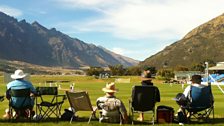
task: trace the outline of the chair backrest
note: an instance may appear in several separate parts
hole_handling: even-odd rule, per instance
[[[38,95],[58,95],[58,88],[56,87],[37,87],[36,90]]]
[[[32,106],[30,94],[30,88],[26,88],[28,89],[11,89],[10,88],[9,93],[11,97],[10,100],[9,105],[16,109],[21,109],[33,107]]]
[[[69,101],[70,105],[75,111],[75,112],[80,111],[93,111],[92,105],[88,94],[86,91],[78,92],[72,92],[66,91],[66,94]]]
[[[133,107],[135,111],[149,111],[154,109],[156,101],[157,93],[158,88],[154,86],[134,86],[132,89],[132,107]]]
[[[30,89],[28,88],[26,89],[10,89],[10,93],[11,97],[30,97]]]
[[[203,88],[199,87],[191,86],[190,95],[192,96],[190,96],[192,101],[190,105],[192,107],[210,107],[213,103],[213,97],[211,89],[211,88],[210,84],[209,86],[201,87]]]

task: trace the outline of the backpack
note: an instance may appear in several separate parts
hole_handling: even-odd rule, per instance
[[[172,123],[174,120],[174,108],[173,108],[169,106],[161,105],[157,107],[157,123]]]
[[[61,120],[67,121],[68,119],[68,121],[71,120],[72,116],[74,121],[75,120],[74,117],[75,119],[74,112],[71,111],[67,109],[64,109],[64,112],[61,116]]]

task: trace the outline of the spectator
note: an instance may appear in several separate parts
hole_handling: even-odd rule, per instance
[[[33,87],[32,83],[29,82],[23,79],[27,76],[27,74],[23,74],[25,73],[21,70],[16,70],[14,74],[11,75],[11,78],[15,80],[7,84],[7,88],[6,95],[7,99],[11,99],[10,98],[12,99],[12,106],[19,107],[19,105],[23,104],[24,106],[29,105],[34,106],[34,99],[30,98],[32,99],[26,99],[23,97],[14,97],[11,98],[10,94],[11,93],[9,93],[11,89],[28,89],[29,87],[31,94],[30,94],[31,96],[35,94],[35,92],[36,92],[34,87]],[[21,113],[24,117],[26,113],[25,111],[22,112],[18,110],[14,110],[16,111],[17,118]]]
[[[122,119],[123,123],[127,123],[128,119],[127,115],[127,111],[122,101],[120,100],[115,97],[115,93],[118,91],[115,87],[115,83],[111,82],[113,83],[109,83],[105,85],[107,86],[101,90],[106,93],[106,95],[97,99],[97,107],[100,109],[102,109],[102,118],[101,116],[100,121],[111,122],[115,123],[116,122],[120,122],[120,114],[122,115]]]
[[[183,108],[189,105],[191,101],[190,94],[191,86],[197,87],[200,88],[202,88],[206,86],[201,84],[202,78],[200,75],[193,75],[191,79],[191,85],[190,85],[186,87],[183,93],[178,93],[175,99],[178,105],[180,105],[180,109],[176,112],[178,112],[178,116],[179,124],[182,125],[183,125],[184,122],[186,122],[186,117],[184,117],[185,113],[185,110]]]
[[[149,86],[149,85],[153,86],[151,75],[151,70],[150,72],[151,68],[152,67],[146,66],[143,71],[141,75],[141,82],[142,86]],[[144,114],[142,113],[140,113],[138,118],[137,119],[137,120],[142,121],[144,121]]]

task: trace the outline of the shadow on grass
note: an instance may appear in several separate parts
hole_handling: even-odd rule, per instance
[[[48,118],[46,119],[45,119],[38,121],[26,119],[10,119],[12,120],[6,119],[0,119],[0,123],[51,123],[66,122],[64,123],[68,122],[69,124],[70,120],[62,120],[59,118],[60,119],[54,118]],[[73,122],[81,122],[79,123],[85,122],[87,123],[89,119],[90,118],[81,117],[80,117],[73,119]],[[98,121],[98,119],[93,119],[95,118],[91,119],[91,121]]]
[[[217,124],[224,123],[224,118],[214,118],[212,122],[213,124]]]
[[[224,118],[216,118],[212,119],[210,118],[206,120],[198,120],[194,119],[192,120],[187,124],[199,124],[204,125],[202,124],[206,125],[211,124],[209,125],[218,124],[223,124],[224,122]]]
[[[198,122],[201,124],[223,124],[224,122],[224,118],[217,118],[211,119],[211,118],[207,120],[202,122]],[[196,123],[198,123],[197,121]]]
[[[12,121],[5,119],[0,119],[0,123],[13,123],[11,124],[20,123],[29,123],[33,124],[37,123],[41,124],[50,123],[69,123],[69,120],[65,121],[67,120],[62,120],[58,119],[58,120],[55,118],[52,118],[48,119],[39,121],[29,120],[10,120]],[[224,118],[213,118],[215,119],[210,119],[205,121],[199,120],[201,121],[194,120],[189,123],[189,124],[198,125],[204,125],[223,124],[224,122]],[[74,119],[72,123],[77,123],[77,122],[82,124],[83,123],[87,123],[89,118],[81,117]],[[152,122],[150,121],[146,121],[142,122],[138,121],[134,121],[134,125],[152,125]],[[104,125],[108,123],[105,123],[99,124],[98,119],[92,119],[90,123],[94,125]],[[171,126],[173,124],[178,124],[177,122],[173,122],[172,124],[171,122]],[[155,119],[155,125],[159,125],[158,124]],[[126,125],[131,125],[131,121],[128,121],[130,122]]]

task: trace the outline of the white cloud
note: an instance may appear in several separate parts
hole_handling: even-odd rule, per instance
[[[114,47],[113,49],[112,47],[112,51],[118,54],[123,55],[124,55],[126,51],[123,49],[118,47]]]
[[[0,5],[0,11],[1,11],[9,15],[14,17],[18,17],[22,15],[23,15],[22,11],[18,9],[3,5]]]
[[[180,39],[194,28],[224,13],[224,0],[165,0],[56,0],[60,3],[60,7],[64,7],[64,9],[74,9],[75,12],[78,9],[84,10],[86,9],[97,13],[93,13],[99,15],[92,15],[89,17],[83,17],[81,21],[75,19],[72,21],[60,23],[56,25],[60,29],[66,29],[66,31],[70,31],[70,34],[74,33],[84,33],[93,32],[91,33],[104,32],[113,35],[114,39],[125,40],[125,41],[121,43],[136,42],[135,44],[140,46],[134,50],[132,50],[128,47],[122,45],[118,43],[119,46],[115,48],[110,47],[106,44],[101,46],[107,46],[113,51],[122,55],[142,60],[147,57],[161,50],[166,46],[179,39]]]
[[[82,8],[91,9],[97,11],[102,12],[103,16],[92,19],[86,20],[85,22],[79,23],[75,22],[76,30],[78,26],[79,31],[98,31],[109,32],[116,36],[120,38],[131,39],[159,38],[167,39],[171,39],[177,36],[181,37],[191,30],[195,27],[223,13],[224,0],[215,0],[217,1],[209,0],[206,1],[202,0],[157,0],[159,1],[151,0],[88,0],[90,1],[82,0],[57,0],[65,5],[70,6],[70,9],[79,7]]]
[[[115,47],[109,50],[113,51],[112,52],[122,55],[127,56],[134,59],[141,60],[141,61],[145,59],[146,58],[145,55],[150,53],[151,55],[152,51],[151,50],[145,49],[140,50],[132,49],[128,48],[128,49],[124,47],[124,48],[119,47]]]

